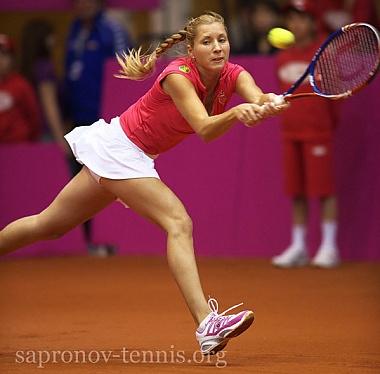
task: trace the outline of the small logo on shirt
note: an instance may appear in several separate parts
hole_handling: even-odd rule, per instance
[[[13,108],[14,104],[14,99],[10,93],[6,91],[0,90],[0,112],[5,112]]]
[[[305,62],[301,61],[292,61],[280,67],[278,74],[279,75],[279,79],[284,83],[290,84],[291,83],[297,80],[303,73],[308,66],[309,65]]]
[[[320,157],[325,156],[328,152],[327,148],[323,145],[317,145],[312,148],[311,152],[313,156]]]
[[[224,91],[222,91],[219,93],[218,100],[221,105],[225,105],[226,101],[226,96]]]
[[[190,69],[189,67],[185,65],[181,65],[180,67],[179,65],[179,70],[185,73],[190,73]]]

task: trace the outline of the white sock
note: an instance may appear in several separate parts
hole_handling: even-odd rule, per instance
[[[292,242],[291,246],[297,248],[301,249],[305,249],[306,247],[306,226],[297,224],[293,226],[292,231]]]
[[[326,249],[336,249],[337,247],[336,243],[337,227],[338,227],[337,222],[333,221],[323,221],[321,227],[321,234],[322,238],[320,247]]]

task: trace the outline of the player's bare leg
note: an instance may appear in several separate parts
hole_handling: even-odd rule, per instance
[[[156,178],[142,178],[116,181],[103,178],[99,182],[111,192],[116,195],[133,210],[149,221],[155,224],[165,231],[167,235],[167,254],[169,266],[174,277],[197,324],[201,322],[210,311],[202,290],[194,254],[192,230],[192,222],[186,211],[185,207],[170,189],[160,180]]]
[[[121,181],[114,181],[103,179],[99,182],[139,214],[160,227],[167,233],[167,253],[170,269],[182,293],[197,326],[196,336],[203,354],[214,354],[224,348],[230,339],[239,335],[243,332],[252,324],[254,317],[253,312],[248,310],[233,315],[218,314],[217,302],[213,298],[206,302],[199,277],[193,247],[192,222],[183,205],[171,190],[160,180],[156,178],[144,178]]]

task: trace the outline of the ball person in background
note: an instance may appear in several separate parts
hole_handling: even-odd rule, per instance
[[[285,181],[285,191],[292,199],[292,218],[293,222],[291,244],[285,251],[272,259],[272,264],[281,267],[303,266],[309,263],[309,254],[306,242],[307,226],[309,206],[309,198],[314,197],[318,198],[320,204],[322,221],[321,226],[322,240],[319,248],[312,261],[313,265],[325,268],[337,266],[340,261],[336,239],[338,210],[335,189],[333,163],[333,132],[338,120],[339,103],[327,99],[317,98],[305,98],[293,101],[291,107],[281,118],[282,124],[283,158]],[[286,91],[302,74],[306,69],[315,53],[327,36],[317,34],[317,20],[315,6],[312,1],[307,0],[289,1],[285,8],[285,27],[295,35],[295,44],[290,48],[277,54],[277,74],[282,90]],[[302,90],[306,91],[313,91],[306,80]]]
[[[18,72],[15,68],[16,51],[14,42],[7,34],[0,34],[0,144],[13,144],[20,143],[39,142],[41,131],[41,118],[39,109],[37,96],[32,86],[24,76]]]

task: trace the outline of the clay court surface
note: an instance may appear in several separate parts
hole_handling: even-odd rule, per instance
[[[380,373],[380,263],[344,263],[339,269],[329,270],[308,268],[284,270],[273,268],[267,260],[253,259],[199,259],[198,262],[205,292],[219,300],[219,312],[244,300],[244,307],[253,309],[256,318],[251,328],[238,338],[231,340],[224,353],[211,357],[201,357],[195,337],[195,326],[169,271],[165,258],[157,257],[138,258],[134,257],[58,257],[15,260],[4,259],[0,260],[0,373],[10,373],[208,373],[215,372],[238,373],[315,374]]]

